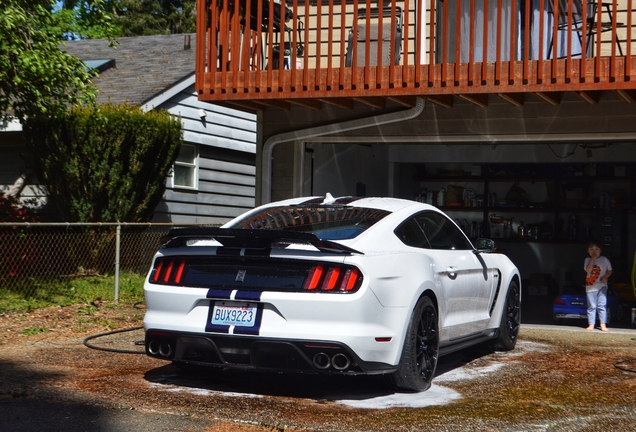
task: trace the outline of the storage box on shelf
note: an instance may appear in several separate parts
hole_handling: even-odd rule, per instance
[[[631,182],[630,177],[630,166],[623,164],[490,164],[474,165],[460,167],[429,166],[416,176],[422,190],[432,191],[430,203],[440,207],[454,217],[460,213],[471,212],[469,217],[456,217],[460,220],[468,219],[470,226],[475,221],[484,228],[483,234],[497,239],[513,239],[525,241],[550,241],[583,242],[596,235],[600,235],[595,222],[591,223],[587,214],[594,215],[624,211],[630,207]],[[524,224],[523,230],[519,229],[523,220]],[[441,196],[443,200],[435,199]]]
[[[555,280],[561,267],[573,268],[576,282],[583,285],[582,262],[586,255],[586,242],[593,239],[606,243],[604,252],[611,258],[614,268],[622,274],[630,275],[636,244],[636,164],[587,164],[560,163],[556,164],[481,164],[480,176],[471,164],[464,164],[456,171],[457,163],[441,175],[442,164],[428,164],[426,172],[401,177],[412,185],[401,189],[403,193],[418,193],[421,188],[436,191],[445,190],[445,202],[437,203],[473,240],[478,237],[490,237],[496,241],[499,252],[508,254],[526,275],[545,272],[554,274],[552,285],[528,280],[524,282],[524,291],[537,299],[547,299],[556,288]],[[463,188],[462,201],[451,198],[454,187]],[[474,191],[475,200],[466,199],[466,191]],[[604,226],[606,216],[611,218],[611,226]],[[451,200],[447,199],[450,184]],[[524,230],[518,230],[522,222]],[[629,222],[631,231],[626,228]],[[412,174],[417,171],[411,167]]]

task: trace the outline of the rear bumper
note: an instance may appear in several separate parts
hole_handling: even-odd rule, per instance
[[[587,314],[572,313],[560,312],[555,312],[554,314],[554,318],[559,319],[585,319],[587,318]]]
[[[404,330],[410,315],[410,309],[401,307],[384,308],[372,292],[364,287],[357,293],[339,295],[335,294],[292,293],[266,291],[259,293],[260,298],[252,301],[233,300],[242,295],[242,291],[232,292],[231,300],[220,300],[205,289],[191,288],[187,289],[164,286],[146,286],[146,313],[144,317],[145,330],[158,329],[174,335],[186,335],[203,337],[215,343],[226,339],[264,341],[293,341],[301,344],[310,341],[328,341],[345,346],[366,364],[389,364],[394,367],[398,364],[404,341]],[[212,325],[212,318],[215,305],[224,303],[237,305],[248,303],[257,307],[256,320],[250,327]]]
[[[342,343],[325,341],[293,340],[243,336],[183,333],[156,329],[146,330],[145,343],[146,353],[152,357],[183,363],[208,366],[249,370],[358,375],[380,374],[394,372],[397,367],[383,363],[362,361],[349,347]]]

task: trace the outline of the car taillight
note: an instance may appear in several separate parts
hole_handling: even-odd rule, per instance
[[[200,257],[182,256],[162,256],[155,260],[148,282],[152,284],[190,287],[246,290],[257,291],[353,293],[361,286],[363,278],[362,271],[351,265],[322,262],[290,261],[275,261],[258,259],[242,261],[237,264],[232,258],[223,258],[218,261]]]
[[[157,282],[159,279],[161,271],[163,267],[164,260],[159,260],[155,269],[155,271],[152,280],[154,281],[152,282]]]
[[[338,266],[333,266],[335,267],[330,267],[326,275],[324,284],[323,285],[323,289],[327,290],[329,291],[334,289],[336,285],[338,278],[340,274],[340,267]]]
[[[185,260],[181,260],[179,266],[178,266],[174,281],[177,285],[178,284],[181,282],[181,277],[182,277],[185,266]]]
[[[158,259],[152,278],[152,282],[166,284],[171,283],[180,284],[186,265],[186,260],[184,259],[179,260],[171,259]]]
[[[565,305],[565,302],[559,298],[557,297],[556,299],[555,297],[554,304],[559,305]]]
[[[360,271],[356,268],[345,267],[338,265],[327,265],[319,264],[310,269],[304,284],[303,289],[307,291],[353,292],[359,285],[361,281],[361,276]]]
[[[323,265],[317,265],[319,266],[312,267],[310,271],[306,280],[303,288],[306,290],[314,290],[318,288],[318,284],[322,276],[323,272]]]
[[[345,273],[342,284],[340,289],[346,291],[350,291],[354,288],[359,277],[359,269],[348,269]]]
[[[174,262],[174,260],[170,260],[168,263],[168,265],[164,274],[163,282],[168,284],[170,276],[171,275]]]

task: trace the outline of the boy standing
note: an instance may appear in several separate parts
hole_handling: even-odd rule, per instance
[[[612,268],[609,259],[604,256],[601,256],[602,250],[601,246],[595,242],[590,242],[587,249],[589,256],[585,259],[584,266],[586,273],[586,292],[588,307],[587,311],[588,323],[587,331],[593,331],[595,326],[597,311],[599,317],[601,332],[609,332],[606,326],[607,316],[607,282],[612,273]]]

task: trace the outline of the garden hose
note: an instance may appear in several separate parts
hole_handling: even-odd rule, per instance
[[[623,366],[624,364],[633,362],[636,363],[636,358],[630,358],[632,359],[622,360],[614,364],[615,367],[624,371],[636,373],[636,369],[631,369],[625,366]],[[636,342],[636,338],[632,338],[631,340],[635,340]]]
[[[626,366],[623,364],[630,363],[636,363],[636,358],[631,358],[633,359],[622,360],[614,364],[615,367],[624,371],[629,372],[636,373],[636,369],[633,369]]]
[[[83,343],[86,347],[94,349],[99,350],[118,353],[133,354],[145,354],[145,349],[144,351],[134,350],[129,350],[110,348],[106,348],[93,345],[89,343],[89,341],[97,338],[119,333],[138,330],[143,328],[143,326],[139,326],[135,327],[117,330],[96,334],[88,337],[84,339]],[[144,341],[135,341],[135,345],[144,345]]]
[[[128,350],[109,348],[99,347],[94,345],[88,344],[90,340],[114,334],[138,330],[143,328],[143,326],[139,326],[135,327],[117,330],[96,334],[88,337],[84,339],[83,344],[87,347],[93,349],[111,352],[131,354],[145,354],[145,349],[144,351],[134,350]],[[143,302],[135,302],[132,306],[136,309],[142,309]],[[145,345],[145,341],[135,341],[134,346],[140,346]]]

